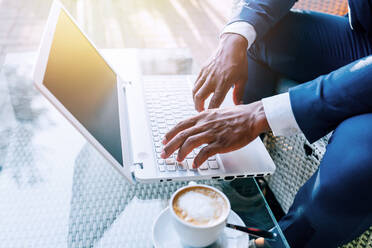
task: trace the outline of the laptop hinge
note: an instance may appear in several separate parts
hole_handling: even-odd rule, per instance
[[[121,86],[124,87],[130,85],[128,86],[132,85],[132,81],[128,80],[124,80],[120,78],[119,81]]]
[[[143,169],[143,163],[141,162],[135,162],[131,167],[130,165],[130,169],[131,175],[133,180],[136,181],[135,172],[137,170]]]
[[[143,162],[134,162],[133,164],[134,170],[143,169]]]
[[[130,166],[130,171],[133,175],[135,172],[136,171],[142,169],[143,169],[143,162],[135,162],[131,165],[133,166]]]

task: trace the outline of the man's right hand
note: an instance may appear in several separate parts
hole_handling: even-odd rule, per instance
[[[244,92],[244,86],[248,76],[248,70],[247,51],[248,43],[245,38],[237,34],[226,33],[222,35],[217,50],[210,60],[208,64],[202,68],[196,81],[192,92],[196,110],[200,112],[204,110],[204,102],[213,92],[213,95],[208,107],[209,109],[214,108],[218,108],[221,104],[230,88],[234,85],[233,99],[235,104],[237,105],[241,103]]]

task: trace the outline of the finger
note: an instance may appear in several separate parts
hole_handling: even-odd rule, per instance
[[[245,82],[243,81],[238,81],[235,85],[233,92],[233,100],[236,106],[237,105],[242,104],[243,94],[244,96]]]
[[[226,86],[221,86],[217,88],[216,88],[209,104],[208,109],[218,108],[222,103],[230,87]]]
[[[205,131],[206,132],[199,133],[195,135],[188,137],[184,143],[181,146],[178,153],[177,160],[178,161],[183,161],[187,155],[191,152],[196,148],[202,145],[210,142],[210,141],[214,138],[210,136],[209,132]]]
[[[199,73],[195,81],[196,82],[200,79],[203,74],[204,70],[204,68],[202,68],[199,72]]]
[[[199,74],[198,77],[195,82],[194,86],[192,90],[192,95],[194,99],[195,95],[204,83],[205,82],[208,75],[206,72],[206,69],[202,69]]]
[[[199,118],[199,116],[197,115],[195,116],[182,121],[177,124],[165,134],[165,135],[162,142],[164,145],[166,144],[175,136],[180,132],[195,125],[195,124]]]
[[[215,90],[214,81],[211,76],[208,76],[208,78],[202,86],[195,95],[194,98],[195,109],[200,112],[204,110],[204,103],[205,101],[214,90]]]
[[[164,146],[161,155],[162,158],[167,158],[183,144],[187,138],[198,133],[202,132],[203,126],[199,126],[195,127],[192,127],[188,129],[184,130],[180,132]]]
[[[262,247],[268,247],[264,244],[266,243],[264,238],[260,237],[262,238],[258,238],[255,240],[255,244],[257,248]]]
[[[208,158],[218,153],[218,149],[219,147],[218,143],[216,143],[214,142],[202,148],[199,153],[198,153],[194,159],[193,166],[193,168],[197,168],[203,164]]]

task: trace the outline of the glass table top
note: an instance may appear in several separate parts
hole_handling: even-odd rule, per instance
[[[1,68],[0,81],[0,241],[0,247],[152,247],[151,228],[156,217],[167,205],[171,194],[187,182],[172,182],[145,184],[128,184],[109,164],[62,116],[43,96],[37,92],[32,83],[32,69],[37,53],[8,54]],[[160,51],[127,49],[103,51],[106,57],[125,79],[134,80],[137,74],[191,74],[197,71],[187,50],[177,49]],[[200,181],[202,183],[214,186],[222,190],[230,199],[233,210],[242,218],[246,225],[274,231],[278,234],[276,241],[267,241],[264,247],[289,247],[254,178],[244,178],[229,182],[221,181]]]

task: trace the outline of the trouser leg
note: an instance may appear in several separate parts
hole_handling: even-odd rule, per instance
[[[352,117],[342,122],[335,130],[330,140],[323,158],[318,169],[314,174],[300,189],[288,213],[279,223],[291,247],[336,247],[354,239],[366,230],[372,223],[372,113]]]
[[[244,99],[245,103],[252,102],[275,94],[276,83],[278,78],[283,76],[301,83],[309,81],[321,75],[329,73],[334,70],[372,53],[372,43],[369,37],[363,33],[357,33],[350,29],[348,19],[344,17],[306,11],[291,12],[287,15],[261,39],[256,41],[248,51],[248,79],[246,83]]]

